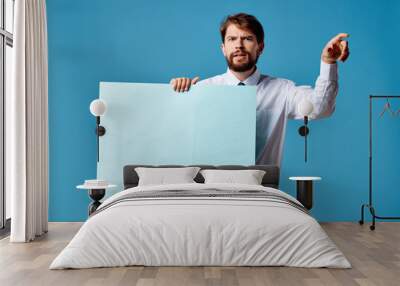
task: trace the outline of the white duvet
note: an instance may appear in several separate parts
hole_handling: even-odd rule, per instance
[[[136,187],[123,191],[107,199],[100,207],[104,209],[87,220],[72,240],[50,265],[50,269],[106,267],[136,265],[155,266],[279,266],[350,268],[350,264],[314,218],[291,205],[254,198],[215,198],[211,197],[157,198],[127,201],[112,204],[116,200],[133,192],[177,190],[202,190],[206,187],[229,191],[248,190],[261,190],[283,196],[298,203],[294,198],[276,189],[260,186],[232,184],[195,184],[188,184]]]

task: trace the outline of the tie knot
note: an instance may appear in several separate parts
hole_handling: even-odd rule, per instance
[[[246,85],[242,82],[239,82],[238,85],[239,86],[243,86]]]

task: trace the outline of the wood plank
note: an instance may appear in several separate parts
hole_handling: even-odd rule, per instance
[[[8,238],[0,240],[0,285],[64,285],[68,286],[77,285],[125,285],[148,286],[178,286],[183,285],[204,286],[227,285],[231,286],[300,285],[310,286],[327,285],[342,285],[381,286],[399,285],[400,261],[400,222],[379,222],[375,231],[370,231],[367,225],[360,226],[356,223],[325,223],[321,225],[331,238],[344,253],[352,265],[353,269],[317,269],[282,267],[145,267],[141,266],[74,270],[62,270],[52,271],[47,268],[53,260],[81,227],[81,223],[49,223],[49,233],[31,243],[10,243]]]

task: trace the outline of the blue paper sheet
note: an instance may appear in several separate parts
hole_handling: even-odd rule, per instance
[[[201,86],[193,86],[189,92],[181,93],[174,92],[169,84],[114,83],[106,82],[100,82],[100,98],[106,102],[107,108],[105,115],[101,117],[101,124],[106,130],[105,136],[100,137],[100,160],[97,166],[97,177],[118,185],[118,188],[110,191],[107,196],[123,189],[122,173],[124,164],[180,164],[184,165],[197,164],[210,164],[214,165],[231,164],[240,164],[249,165],[255,162],[256,101],[256,87],[218,86],[213,85]]]

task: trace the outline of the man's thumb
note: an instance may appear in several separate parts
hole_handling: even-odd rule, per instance
[[[200,79],[198,76],[192,79],[192,84],[196,84],[199,80]]]

